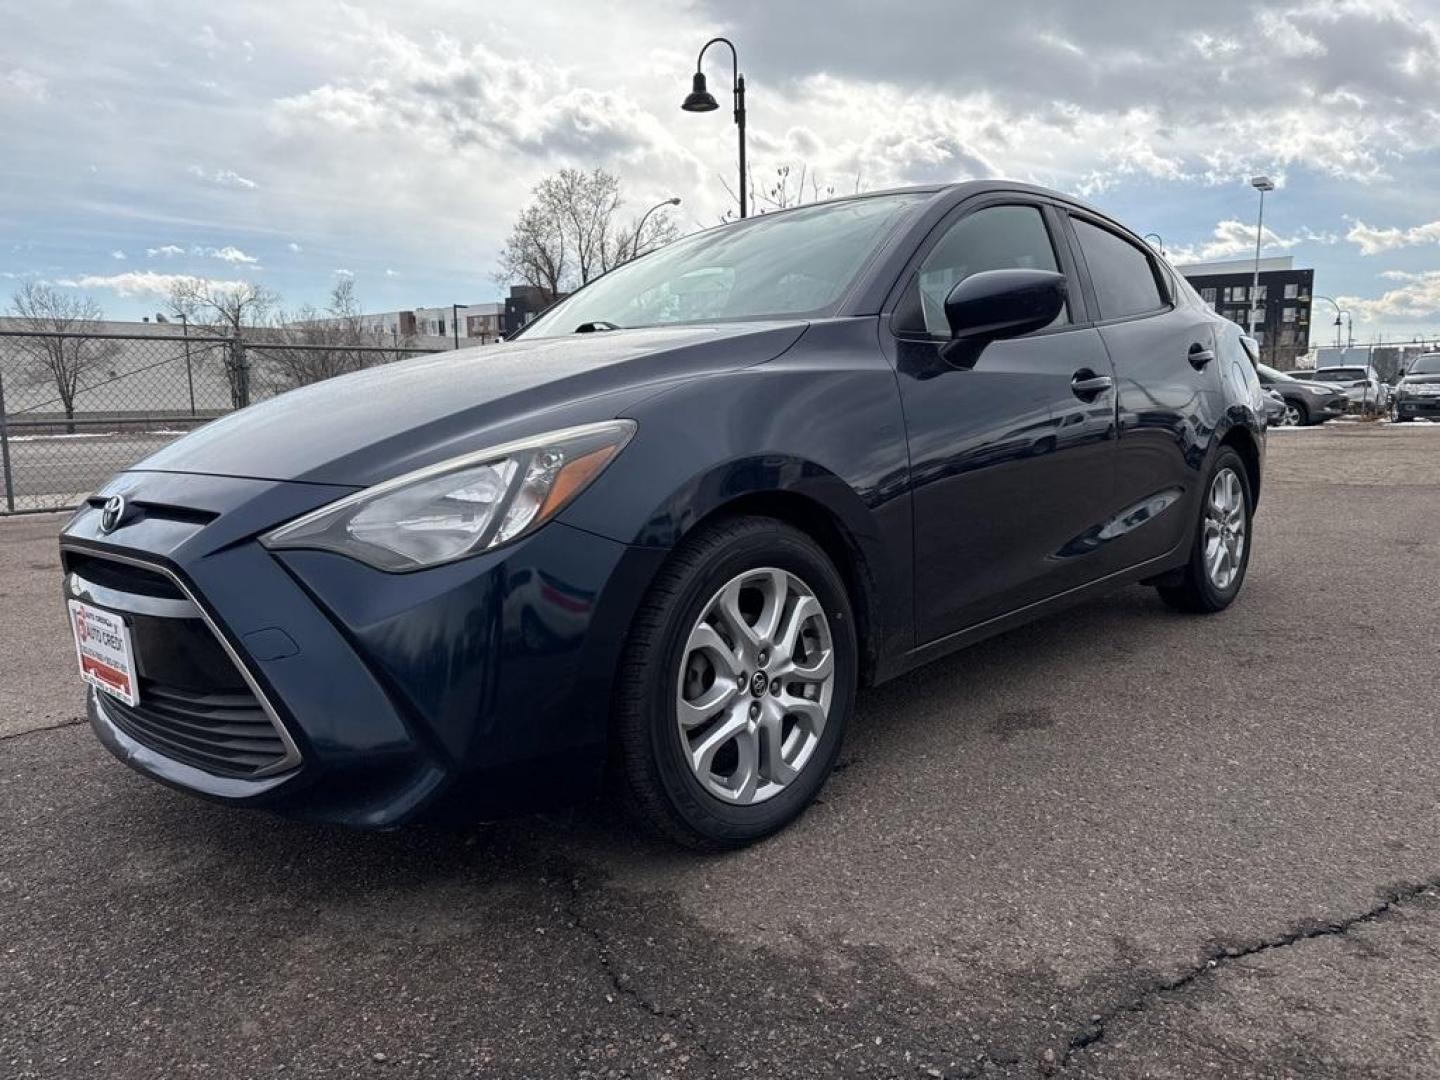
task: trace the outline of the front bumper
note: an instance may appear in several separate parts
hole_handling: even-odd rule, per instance
[[[111,559],[151,567],[180,586],[295,752],[293,759],[240,775],[206,743],[192,753],[188,734],[145,726],[96,691],[90,695],[90,721],[102,743],[126,763],[159,781],[220,801],[349,825],[387,827],[422,818],[494,816],[573,798],[595,788],[603,767],[611,681],[633,610],[664,554],[659,549],[633,548],[554,522],[518,544],[430,570],[389,575],[333,553],[310,551],[269,552],[254,538],[265,529],[334,499],[344,489],[227,478],[131,472],[117,477],[93,501],[120,490],[139,513],[108,536],[101,531],[97,505],[83,506],[61,536],[66,573]],[[136,637],[144,705],[148,651],[169,651],[164,621],[154,620]],[[215,679],[235,681],[215,653],[199,665]]]
[[[1440,418],[1440,396],[1427,396],[1421,397],[1412,397],[1398,398],[1395,403],[1395,414],[1399,417],[1406,419],[1421,418]]]

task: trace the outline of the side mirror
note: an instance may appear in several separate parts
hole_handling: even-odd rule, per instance
[[[957,283],[946,298],[944,307],[952,338],[944,351],[948,360],[953,352],[978,356],[978,349],[992,341],[1019,336],[1048,326],[1063,311],[1067,293],[1067,279],[1063,274],[1051,271],[1023,269],[1000,269],[974,274]]]

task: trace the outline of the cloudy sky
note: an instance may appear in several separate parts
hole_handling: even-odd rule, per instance
[[[726,111],[698,116],[678,111],[700,43],[721,32],[737,41],[749,89],[751,150],[758,181],[803,165],[837,191],[993,175],[1030,180],[1084,195],[1142,232],[1158,231],[1173,259],[1242,257],[1253,249],[1256,197],[1245,178],[1266,171],[1283,184],[1267,201],[1267,250],[1316,267],[1316,288],[1354,310],[1357,339],[1440,334],[1440,0],[1087,0],[913,0],[907,3],[672,0],[665,4],[539,0],[529,4],[434,0],[371,6],[322,0],[201,5],[177,0],[0,1],[0,295],[30,277],[91,293],[113,318],[155,311],[173,274],[263,281],[293,305],[320,301],[340,274],[352,276],[367,307],[375,310],[495,299],[494,256],[527,192],[543,174],[570,163],[618,172],[634,211],[676,193],[685,230],[713,224],[730,204],[720,180],[734,174],[734,130]],[[728,55],[713,49],[706,61],[717,97],[729,91]]]

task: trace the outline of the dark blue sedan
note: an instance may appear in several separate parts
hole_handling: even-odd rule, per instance
[[[1234,601],[1246,575],[1264,451],[1263,397],[1238,327],[1218,317],[1134,234],[1095,210],[1054,192],[998,181],[864,195],[762,216],[693,235],[613,271],[555,305],[507,344],[390,364],[301,389],[213,422],[115,477],[78,511],[61,538],[69,608],[95,733],[118,758],[155,779],[226,803],[363,826],[517,812],[609,788],[650,827],[697,848],[745,844],[780,828],[810,804],[836,760],[858,689],[1105,590],[1143,581],[1185,611],[1216,612]]]

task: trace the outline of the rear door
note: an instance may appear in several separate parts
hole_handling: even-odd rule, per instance
[[[1116,514],[1105,526],[1106,570],[1122,570],[1164,555],[1189,538],[1195,494],[1222,402],[1212,316],[1202,308],[1179,301],[1178,287],[1150,250],[1103,219],[1074,211],[1069,214],[1070,234],[1087,275],[1087,296],[1098,310],[1098,328],[1115,368],[1118,412],[1118,443],[1115,478]]]
[[[1114,462],[1113,389],[1076,393],[1076,380],[1113,378],[1109,358],[1089,318],[1068,246],[1059,241],[1060,215],[1043,200],[1012,194],[964,204],[943,221],[919,249],[899,288],[882,341],[896,367],[909,440],[913,497],[917,641],[922,644],[1063,591],[1092,577],[1088,549],[1075,541],[1086,535],[1111,496]],[[955,283],[972,274],[1006,267],[1057,270],[1071,278],[1070,304],[1053,325],[1029,335],[988,344],[970,367],[953,367],[939,355],[949,335],[942,303]]]

